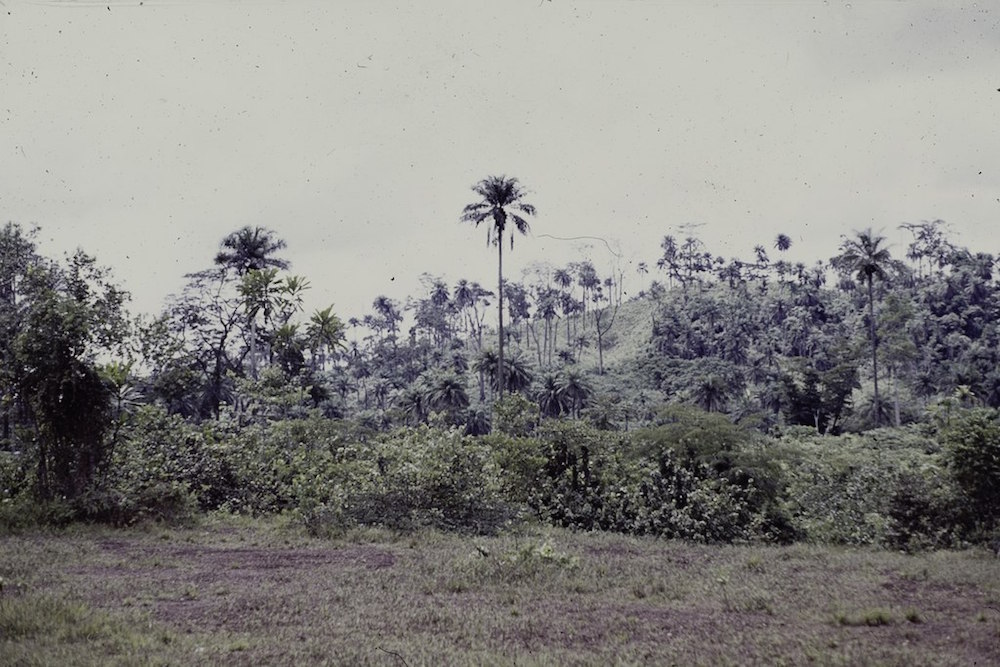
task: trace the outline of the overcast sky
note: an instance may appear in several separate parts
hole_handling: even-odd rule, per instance
[[[604,244],[544,237],[603,236],[630,262],[656,262],[662,237],[690,223],[715,254],[749,257],[758,242],[770,248],[779,231],[793,239],[789,260],[811,262],[835,254],[841,235],[870,226],[884,230],[898,256],[906,251],[899,223],[942,218],[953,225],[957,242],[998,254],[1000,199],[1000,14],[981,6],[914,2],[579,2],[551,0],[381,2],[363,1],[0,0],[0,220],[41,225],[41,251],[53,256],[80,246],[98,257],[134,295],[133,311],[155,312],[183,283],[183,274],[208,267],[222,237],[243,225],[269,226],[287,241],[292,270],[312,281],[311,307],[330,304],[345,318],[366,313],[375,297],[414,294],[422,272],[495,284],[495,250],[485,248],[485,231],[458,222],[473,183],[491,173],[517,176],[539,210],[529,238],[518,239],[509,263],[512,278],[531,261],[567,262],[589,252],[600,271],[612,259]]]

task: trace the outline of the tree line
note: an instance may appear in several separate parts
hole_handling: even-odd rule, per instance
[[[809,265],[784,259],[793,249],[787,234],[775,237],[772,250],[758,245],[748,259],[715,256],[695,234],[663,237],[660,255],[639,267],[651,281],[637,297],[624,300],[621,271],[601,275],[588,257],[561,267],[541,266],[517,281],[503,275],[503,252],[537,212],[516,178],[487,177],[472,188],[477,198],[456,216],[462,222],[488,226],[487,243],[497,249],[497,285],[422,276],[423,291],[401,303],[379,295],[368,312],[342,319],[331,306],[304,313],[309,278],[289,273],[285,243],[273,229],[246,226],[224,237],[208,268],[185,276],[186,283],[157,316],[130,317],[127,293],[94,258],[80,251],[59,262],[40,256],[35,245],[37,231],[9,222],[0,233],[0,409],[2,449],[20,453],[29,464],[39,498],[77,497],[104,474],[132,413],[145,404],[192,424],[216,421],[236,429],[311,418],[346,420],[374,431],[425,424],[455,428],[472,438],[489,433],[502,410],[504,421],[581,420],[603,430],[628,430],[653,423],[663,405],[689,404],[765,434],[804,425],[823,435],[918,423],[953,409],[1000,406],[1000,332],[997,325],[1000,297],[992,255],[963,248],[951,241],[942,220],[904,225],[913,237],[902,257],[894,257],[883,235],[869,229],[847,235],[829,259]],[[626,351],[622,342],[639,323],[642,345]],[[496,304],[496,328],[487,313]]]

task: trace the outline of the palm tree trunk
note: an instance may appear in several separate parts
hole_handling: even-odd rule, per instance
[[[877,348],[876,327],[874,315],[873,286],[873,280],[872,276],[868,276],[868,290],[870,331],[872,350],[873,373],[874,389],[874,423],[877,428],[880,424],[880,404],[878,384],[877,361]]]
[[[502,256],[503,238],[501,233],[498,237],[497,241],[498,249],[498,332],[499,336],[498,357],[498,398],[502,400],[504,391],[504,340],[503,317],[503,289],[502,266]]]
[[[596,325],[597,331],[597,341],[599,360],[599,375],[604,375],[603,358],[603,338],[599,323]]]
[[[532,321],[529,327],[526,323],[526,332],[530,332],[531,337],[534,339],[539,366],[541,366],[543,362],[543,345],[539,343],[534,321]],[[543,329],[543,336],[544,338],[547,334]]]
[[[890,377],[892,381],[894,409],[894,424],[896,428],[900,427],[901,417],[900,413],[899,392],[899,374],[898,370],[890,366]]]
[[[250,355],[251,375],[252,379],[256,380],[258,376],[257,367],[257,352],[256,345],[257,339],[256,332],[255,315],[250,320]]]

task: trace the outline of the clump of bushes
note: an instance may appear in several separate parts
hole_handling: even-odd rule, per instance
[[[675,428],[652,428],[631,437],[597,430],[579,422],[548,422],[539,434],[547,460],[537,489],[530,502],[541,518],[559,525],[588,530],[598,529],[707,542],[761,540],[784,541],[792,529],[778,507],[777,483],[750,467],[752,456],[744,450],[741,440],[750,439],[721,416],[710,416],[717,429],[690,428],[688,413],[676,412]],[[705,412],[693,416],[700,421]]]
[[[931,548],[957,547],[983,538],[997,521],[987,505],[976,503],[976,490],[988,485],[988,456],[981,451],[970,452],[964,448],[989,448],[988,424],[976,410],[952,415],[948,426],[936,429],[917,425],[896,429],[884,429],[833,438],[819,436],[807,430],[789,429],[776,446],[775,457],[785,470],[789,510],[803,537],[816,542],[889,547],[909,551]],[[988,503],[989,493],[979,496]]]
[[[484,534],[496,533],[517,515],[514,506],[503,498],[500,472],[487,446],[455,429],[421,427],[402,429],[378,438],[364,452],[364,469],[340,492],[337,505],[321,504],[307,514],[307,520],[314,529],[321,529],[317,523],[322,516],[325,529],[336,529],[340,525],[376,525],[405,530],[426,526],[447,530]]]
[[[403,530],[426,526],[474,532],[495,532],[513,516],[513,507],[502,498],[500,478],[487,446],[456,431],[423,426],[372,437],[372,433],[351,423],[314,417],[235,429],[214,422],[197,428],[152,406],[140,409],[118,448],[108,475],[83,500],[86,517],[123,525],[145,520],[184,521],[200,509],[252,514],[287,513],[303,522],[313,533],[332,533],[357,525],[380,525]]]
[[[464,435],[458,428],[423,425],[379,433],[357,422],[327,419],[317,411],[304,418],[241,427],[230,419],[196,425],[154,406],[141,406],[130,416],[108,448],[108,461],[83,492],[73,499],[35,503],[33,470],[16,451],[0,451],[0,527],[8,531],[36,523],[61,523],[80,518],[124,525],[145,521],[186,522],[202,511],[289,515],[315,534],[336,534],[363,524],[408,531],[426,526],[476,534],[495,533],[530,514],[543,522],[583,530],[603,530],[713,543],[743,541],[786,542],[800,540],[912,550],[952,547],[990,539],[1000,527],[1000,421],[995,410],[956,409],[942,422],[835,437],[818,435],[813,429],[789,427],[776,439],[734,424],[724,416],[677,405],[662,410],[648,428],[631,432],[600,430],[582,420],[538,420],[524,405],[510,401],[497,422],[505,427],[487,436]]]
[[[963,504],[968,510],[970,527],[977,536],[985,536],[1000,528],[1000,413],[992,409],[975,408],[959,411],[951,417],[941,429],[941,437],[944,447],[944,455],[965,500]]]

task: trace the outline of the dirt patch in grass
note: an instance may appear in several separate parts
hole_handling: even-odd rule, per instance
[[[359,566],[369,569],[378,569],[390,567],[395,563],[395,557],[391,553],[373,546],[355,546],[316,548],[284,548],[271,546],[255,547],[218,547],[198,545],[176,545],[149,543],[136,543],[123,540],[104,540],[97,544],[105,551],[129,560],[139,561],[157,557],[169,561],[183,561],[194,569],[209,569],[216,568],[254,572],[330,565]]]
[[[99,607],[138,606],[147,610],[157,620],[186,633],[221,629],[234,632],[251,631],[265,623],[281,624],[290,610],[275,607],[275,601],[285,599],[279,589],[291,589],[300,599],[310,586],[321,589],[315,582],[339,579],[349,572],[358,577],[375,577],[377,571],[394,567],[396,555],[374,545],[359,545],[314,547],[177,545],[164,542],[114,539],[97,542],[104,555],[92,563],[70,568],[70,572],[82,585],[84,601]]]

